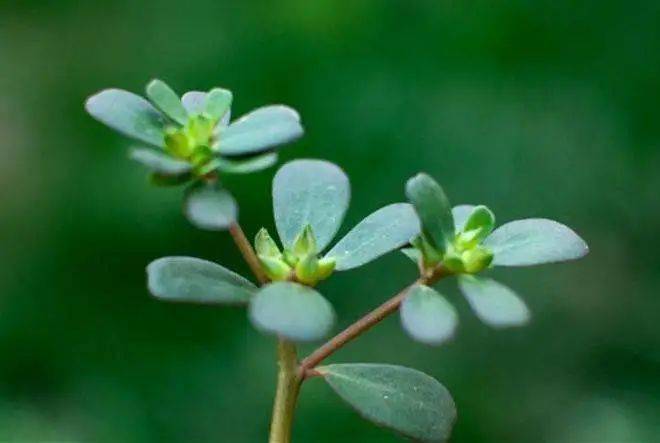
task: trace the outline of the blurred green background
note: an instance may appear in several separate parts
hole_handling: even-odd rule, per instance
[[[387,362],[417,367],[442,381],[452,392],[460,411],[453,442],[651,442],[660,439],[660,269],[658,265],[660,206],[660,3],[656,1],[327,1],[283,0],[278,2],[174,1],[22,1],[0,2],[0,421],[1,442],[266,442],[275,373],[273,340],[251,330],[242,310],[163,304],[146,295],[144,267],[152,259],[166,255],[191,255],[213,260],[247,273],[227,234],[195,231],[180,214],[181,190],[150,187],[140,166],[126,160],[130,142],[89,118],[82,105],[88,94],[112,85],[140,93],[149,79],[159,76],[181,91],[222,85],[235,91],[234,116],[266,103],[287,103],[300,111],[308,134],[283,152],[283,158],[324,158],[340,164],[352,178],[353,201],[342,232],[377,207],[403,199],[403,181],[421,169],[433,174],[444,186],[454,203],[488,203],[502,222],[529,216],[546,216],[573,226],[591,245],[591,255],[576,263],[528,269],[497,269],[493,274],[524,296],[534,314],[529,327],[495,332],[477,321],[450,280],[439,286],[460,310],[461,325],[455,341],[438,349],[410,342],[394,317],[336,355],[332,361]],[[305,385],[295,427],[295,442],[396,442],[398,438],[361,420],[316,379]],[[416,271],[401,254],[393,254],[357,271],[339,274],[322,286],[344,326],[409,282]],[[269,193],[273,170],[225,180],[241,203],[241,221],[251,237],[261,225],[273,227]]]

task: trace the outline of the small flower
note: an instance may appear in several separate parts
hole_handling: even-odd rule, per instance
[[[462,205],[451,208],[449,201],[439,184],[426,174],[419,174],[409,180],[406,186],[406,193],[421,221],[421,233],[411,240],[412,247],[402,251],[418,264],[423,275],[430,276],[439,269],[458,275],[460,289],[479,318],[488,325],[498,328],[523,325],[529,320],[529,310],[521,299],[509,288],[491,279],[472,275],[494,266],[525,266],[579,259],[588,253],[587,244],[571,229],[557,222],[546,219],[528,219],[513,221],[495,229],[495,215],[485,206]],[[458,320],[454,309],[436,290],[424,285],[417,285],[410,292],[401,307],[401,318],[404,329],[416,340],[430,344],[442,343],[453,335]]]
[[[303,133],[298,112],[281,104],[259,108],[230,123],[232,93],[226,89],[214,88],[207,92],[189,91],[180,98],[167,84],[160,80],[153,80],[147,85],[146,93],[148,100],[130,92],[118,89],[105,89],[88,98],[85,105],[87,112],[101,122],[123,134],[156,148],[140,147],[132,150],[131,158],[145,165],[151,172],[151,178],[155,184],[174,185],[183,183],[219,172],[239,174],[257,171],[273,165],[277,160],[277,154],[270,151],[276,147],[293,141],[301,137]]]

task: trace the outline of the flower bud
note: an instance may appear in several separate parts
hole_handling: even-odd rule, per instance
[[[488,249],[481,247],[476,247],[463,253],[463,261],[465,268],[465,272],[470,273],[477,273],[489,266],[493,259],[493,253]]]
[[[293,244],[292,251],[294,255],[301,259],[308,255],[316,255],[317,252],[316,247],[316,242],[314,234],[310,225],[306,225],[304,229],[298,234]]]
[[[280,259],[282,255],[277,245],[268,232],[265,228],[261,228],[258,232],[255,237],[255,249],[258,255],[270,257]]]
[[[318,261],[318,267],[317,276],[319,281],[323,280],[329,277],[333,272],[335,268],[336,264],[336,259],[329,257],[331,258],[323,258]]]
[[[280,258],[275,258],[263,255],[257,255],[260,261],[264,271],[270,280],[275,281],[281,281],[288,280],[291,274],[292,268]]]
[[[295,268],[296,279],[301,283],[312,286],[316,284],[319,280],[318,276],[319,264],[318,258],[313,254],[308,254],[299,260]]]

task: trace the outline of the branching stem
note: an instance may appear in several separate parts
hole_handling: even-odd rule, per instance
[[[278,346],[278,363],[279,369],[277,387],[272,416],[269,443],[290,443],[294,414],[302,382],[307,378],[317,375],[315,369],[320,363],[339,349],[371,328],[391,314],[397,311],[408,292],[416,284],[431,284],[451,273],[441,266],[429,272],[424,272],[421,277],[381,305],[361,318],[314,351],[298,365],[297,359],[296,348],[294,344],[283,339],[279,339]],[[229,231],[244,259],[261,285],[269,282],[252,246],[238,223],[234,222],[230,227]]]
[[[302,379],[316,375],[315,367],[339,349],[368,330],[398,309],[410,289],[417,284],[431,284],[450,274],[444,267],[439,267],[434,270],[424,275],[378,307],[373,310],[349,326],[334,337],[318,348],[302,361],[299,367],[299,373]]]

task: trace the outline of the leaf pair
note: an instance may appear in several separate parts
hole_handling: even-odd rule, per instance
[[[263,152],[298,139],[303,133],[299,115],[291,108],[281,105],[267,106],[254,110],[229,125],[230,109],[233,98],[230,91],[216,87],[208,92],[189,91],[180,98],[168,85],[159,80],[152,80],[145,90],[151,102],[133,93],[119,89],[106,89],[88,98],[85,105],[87,112],[99,121],[127,136],[161,149],[139,148],[134,150],[131,156],[151,170],[157,183],[164,184],[180,184],[192,178],[193,174],[203,175],[216,170],[228,173],[249,173],[271,166],[277,159],[276,154]],[[199,150],[188,152],[189,143],[205,145],[207,150],[203,159],[199,158]],[[191,125],[199,121],[209,123],[209,130]],[[179,128],[187,128],[184,133]]]
[[[461,274],[474,272],[465,266],[457,268],[451,260],[456,250],[463,251],[463,255],[486,250],[493,266],[526,266],[572,260],[583,256],[589,251],[586,243],[571,229],[555,221],[544,219],[527,219],[510,222],[493,230],[495,222],[492,213],[485,206],[462,205],[451,208],[442,188],[428,175],[420,174],[408,181],[406,188],[407,194],[421,220],[424,240],[439,250],[439,262],[451,271]],[[442,295],[432,288],[422,285],[417,285],[412,288],[401,306],[401,319],[404,330],[413,338],[426,344],[437,345],[452,337],[458,323],[458,317],[454,308]],[[459,287],[473,310],[484,323],[497,328],[524,325],[530,316],[527,306],[511,289],[491,279],[468,275],[459,275]],[[416,262],[423,259],[424,251],[408,250],[403,251]]]
[[[588,246],[576,233],[566,226],[548,219],[537,218],[509,222],[483,237],[481,244],[494,254],[493,265],[510,266],[525,266],[579,259],[588,253]],[[478,220],[483,226],[494,225],[494,218],[484,206],[462,205],[452,209],[446,196],[440,185],[429,176],[422,173],[410,179],[406,186],[406,193],[421,221],[422,231],[435,247],[444,252],[454,244],[458,233],[469,231],[472,227],[466,224],[472,220]]]
[[[147,267],[148,287],[151,294],[164,301],[225,305],[250,305],[250,317],[256,327],[267,332],[273,332],[293,340],[302,341],[317,340],[329,332],[334,322],[335,316],[332,305],[313,289],[292,282],[282,282],[274,283],[260,289],[243,277],[213,262],[190,257],[164,257],[151,262]]]

